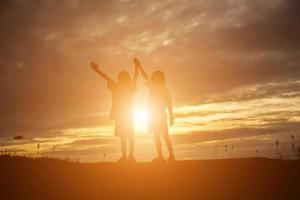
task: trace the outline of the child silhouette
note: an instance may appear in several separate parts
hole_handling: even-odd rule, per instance
[[[165,74],[161,71],[155,71],[151,76],[151,78],[149,78],[146,72],[142,68],[138,59],[134,58],[134,62],[135,66],[139,69],[142,75],[145,79],[149,88],[149,130],[154,134],[156,146],[158,157],[153,160],[156,161],[163,160],[162,148],[161,143],[161,135],[164,140],[168,149],[169,153],[169,161],[175,161],[172,144],[168,131],[168,127],[166,109],[168,110],[170,122],[170,126],[173,126],[174,120],[173,114],[172,103],[170,95],[165,85]]]
[[[128,160],[135,161],[134,154],[134,132],[133,109],[133,97],[136,90],[136,83],[138,76],[138,70],[136,66],[134,74],[133,81],[127,71],[121,71],[118,75],[118,80],[117,82],[113,80],[99,69],[99,65],[94,62],[90,63],[91,68],[99,74],[103,79],[107,81],[107,87],[112,93],[112,99],[111,116],[110,114],[111,119],[115,120],[115,136],[119,136],[120,140],[122,156],[118,161],[125,161],[127,158],[126,154],[127,150],[127,140],[129,144],[129,155]]]

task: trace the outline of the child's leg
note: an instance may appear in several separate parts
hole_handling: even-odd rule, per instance
[[[121,146],[122,158],[125,158],[126,160],[126,138],[123,136],[121,136],[120,139]]]
[[[163,156],[162,153],[162,149],[160,135],[161,134],[155,133],[154,134],[156,147],[159,159],[160,158],[164,157]]]
[[[169,152],[169,156],[172,160],[174,157],[173,148],[171,140],[169,135],[167,134],[163,134],[163,137]]]
[[[134,138],[135,137],[131,136],[128,138],[129,144],[129,158],[134,158]]]

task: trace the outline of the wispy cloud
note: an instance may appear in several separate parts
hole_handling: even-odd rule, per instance
[[[100,152],[110,152],[113,158],[117,157],[117,145],[112,138],[112,123],[108,118],[110,103],[110,93],[105,89],[105,85],[88,69],[88,63],[92,60],[99,61],[102,69],[114,78],[119,70],[132,71],[132,56],[138,56],[148,72],[157,69],[163,70],[167,76],[167,82],[174,99],[176,119],[176,126],[170,130],[175,139],[178,134],[192,138],[189,144],[179,144],[182,157],[195,157],[200,153],[197,149],[203,138],[205,133],[212,136],[215,131],[229,136],[228,131],[240,131],[233,139],[241,138],[243,130],[255,130],[256,135],[267,134],[270,141],[279,135],[291,131],[299,131],[299,109],[300,49],[299,0],[257,0],[253,1],[235,0],[170,0],[166,1],[154,0],[119,0],[105,1],[87,0],[53,1],[49,0],[37,1],[3,0],[0,4],[1,45],[0,50],[0,89],[2,93],[0,105],[1,150],[9,148],[19,152],[38,152],[43,153],[52,152],[55,145],[57,155],[72,154],[87,158]],[[140,157],[149,157],[153,154],[151,135],[138,138],[137,150],[143,145],[150,148],[141,152]],[[26,139],[22,141],[9,140],[16,135],[24,135]],[[136,98],[136,104],[145,105],[146,97]],[[136,96],[146,96],[140,90]],[[141,80],[138,88],[145,89]],[[92,160],[101,159],[95,155]],[[37,150],[39,142],[42,147]]]
[[[171,133],[178,153],[184,158],[211,158],[211,152],[206,154],[190,155],[191,152],[204,148],[209,149],[213,147],[217,141],[219,146],[232,145],[239,145],[243,150],[235,150],[235,156],[251,156],[254,152],[253,148],[258,149],[270,148],[264,152],[264,156],[273,156],[272,151],[274,141],[278,139],[286,143],[290,143],[290,133],[300,137],[298,133],[300,129],[299,123],[300,105],[300,98],[298,93],[299,81],[290,81],[281,83],[271,83],[236,89],[226,94],[217,95],[200,104],[193,104],[177,106],[175,108],[176,121],[175,127],[171,128]],[[48,137],[36,137],[23,141],[16,141],[10,140],[2,143],[1,150],[9,149],[21,153],[26,153],[59,156],[70,156],[76,158],[84,158],[85,161],[98,161],[102,159],[116,159],[118,155],[118,140],[113,137],[113,126],[109,123],[93,127],[87,126],[80,128],[63,128],[59,130],[51,132]],[[138,152],[136,156],[142,160],[147,160],[153,158],[153,140],[152,135],[137,131],[136,136]],[[41,144],[41,148],[37,149],[36,144]],[[98,117],[106,114],[93,114]],[[252,151],[245,150],[250,147]],[[108,155],[101,158],[102,154]]]

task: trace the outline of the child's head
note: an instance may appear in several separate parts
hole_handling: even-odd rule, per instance
[[[123,83],[127,83],[131,82],[131,78],[128,72],[126,71],[121,71],[118,75],[118,82]]]
[[[165,83],[165,74],[161,71],[155,71],[151,76],[151,81],[155,82],[159,84],[164,85]]]

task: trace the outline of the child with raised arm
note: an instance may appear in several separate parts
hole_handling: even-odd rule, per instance
[[[124,161],[128,159],[126,154],[127,150],[127,140],[129,144],[129,155],[128,160],[135,161],[134,156],[134,132],[133,109],[133,97],[136,90],[136,83],[138,76],[138,70],[136,66],[133,79],[133,81],[127,71],[121,71],[118,75],[118,81],[113,80],[100,70],[98,64],[94,62],[90,63],[91,68],[99,74],[103,79],[107,81],[107,87],[112,93],[112,99],[111,116],[110,114],[111,119],[115,120],[115,136],[119,136],[120,140],[122,156],[119,161]]]
[[[168,131],[168,126],[166,108],[168,111],[170,123],[170,126],[173,126],[174,121],[173,114],[172,103],[170,95],[165,85],[165,74],[161,71],[154,71],[150,79],[145,71],[144,71],[139,62],[138,59],[134,58],[134,62],[135,66],[139,69],[142,75],[145,79],[149,88],[149,130],[154,134],[156,147],[158,155],[159,156],[153,160],[156,161],[163,160],[162,148],[161,143],[161,135],[164,140],[168,149],[169,153],[169,161],[175,161],[172,144]]]

